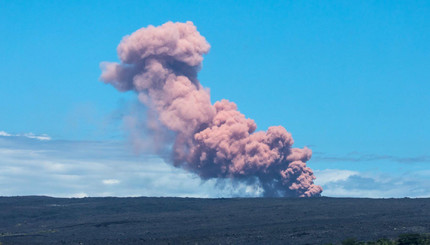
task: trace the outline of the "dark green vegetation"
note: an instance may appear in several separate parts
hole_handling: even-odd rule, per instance
[[[351,238],[347,239],[342,242],[342,245],[430,245],[430,235],[426,234],[417,234],[411,233],[413,234],[404,234],[400,235],[397,239],[389,239],[385,238],[376,240],[378,241],[362,242],[355,240],[357,239]]]
[[[286,244],[342,244],[367,244],[355,241],[376,241],[368,244],[394,244],[413,244],[403,242],[415,239],[413,235],[397,237],[402,234],[409,233],[430,234],[430,199],[363,199],[341,198],[244,198],[222,199],[168,198],[98,198],[66,199],[43,197],[8,197],[0,199],[0,241],[3,245],[14,244],[140,244],[144,243],[159,244]],[[388,238],[386,241],[375,242],[382,237]]]

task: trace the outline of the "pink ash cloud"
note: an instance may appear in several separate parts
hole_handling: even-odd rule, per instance
[[[133,91],[137,93],[139,101],[147,107],[151,116],[146,119],[146,123],[156,143],[163,145],[163,155],[167,150],[170,156],[166,159],[175,166],[183,168],[198,175],[205,180],[215,178],[223,179],[228,178],[244,183],[251,184],[257,183],[262,187],[264,196],[282,196],[305,197],[320,196],[322,188],[314,183],[315,176],[306,163],[311,157],[312,151],[307,148],[291,148],[294,142],[290,133],[282,126],[269,127],[267,131],[256,131],[256,123],[238,110],[236,104],[224,99],[211,104],[209,90],[203,88],[197,78],[197,74],[201,67],[204,54],[208,53],[210,45],[191,22],[181,23],[168,22],[158,27],[150,26],[142,28],[123,38],[117,49],[121,63],[103,62],[101,80],[112,85],[119,91]],[[173,134],[173,139],[162,137],[166,130]]]

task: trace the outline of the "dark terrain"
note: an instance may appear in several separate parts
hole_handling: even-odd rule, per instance
[[[287,198],[243,198],[221,199],[169,198],[94,198],[70,199],[43,197],[1,197],[0,202],[0,241],[3,245],[14,244],[140,244],[144,243],[159,244],[288,244],[324,244],[331,243],[338,244],[346,238],[354,238],[364,241],[373,240],[384,237],[394,238],[403,233],[430,233],[430,199],[364,199],[342,198],[309,198],[305,199]]]

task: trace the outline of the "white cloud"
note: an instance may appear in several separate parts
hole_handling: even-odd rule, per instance
[[[148,155],[144,156],[137,156],[132,153],[128,146],[121,142],[100,142],[66,141],[52,140],[42,144],[29,138],[7,137],[0,140],[0,196],[29,195],[44,195],[60,197],[109,196],[168,196],[191,197],[218,197],[241,196],[259,196],[261,190],[243,185],[235,185],[229,181],[219,181],[213,180],[203,181],[197,176],[182,169],[173,167],[157,157]]]
[[[182,169],[171,166],[158,157],[149,155],[137,156],[132,153],[130,147],[121,142],[69,141],[50,140],[42,143],[31,138],[25,137],[0,137],[0,196],[29,195],[46,195],[60,197],[111,196],[168,196],[191,197],[209,197],[260,196],[262,191],[260,186],[249,186],[242,183],[235,183],[230,180],[213,180],[203,181],[197,176]],[[341,197],[430,197],[430,171],[426,169],[418,169],[400,174],[391,173],[355,171],[344,169],[322,169],[314,171],[317,178],[315,182],[324,188],[323,195]]]
[[[4,131],[0,131],[0,136],[7,137],[25,137],[31,139],[35,139],[43,141],[47,141],[52,139],[51,137],[46,134],[38,135],[33,134],[33,133],[15,134],[11,134]]]
[[[0,131],[0,136],[6,136],[4,137],[12,136],[12,135],[4,131]]]
[[[106,185],[112,185],[119,184],[120,182],[119,180],[115,179],[104,179],[106,180],[102,180],[102,183]]]
[[[347,179],[351,176],[360,174],[356,171],[345,170],[335,169],[326,169],[324,170],[316,170],[314,171],[317,178],[316,177],[315,183],[318,185],[324,185],[330,182],[334,182]]]
[[[70,197],[77,198],[83,198],[88,197],[88,194],[87,194],[83,192],[79,193],[75,193],[71,195],[70,196]]]
[[[45,134],[39,135],[35,135],[32,133],[28,133],[21,135],[16,135],[18,136],[22,136],[33,139],[37,139],[43,141],[47,140],[51,140],[51,137]]]
[[[339,197],[357,197],[380,198],[385,198],[420,197],[430,197],[430,175],[425,175],[422,171],[403,173],[402,175],[398,176],[387,174],[371,172],[361,172],[344,170],[328,169],[322,171],[322,181],[316,183],[321,184],[324,190],[323,193],[324,196]],[[338,177],[332,177],[338,174]]]

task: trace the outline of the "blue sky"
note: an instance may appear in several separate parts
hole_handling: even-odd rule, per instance
[[[296,147],[308,146],[315,152],[309,163],[327,196],[362,196],[379,197],[430,196],[430,71],[430,2],[424,1],[247,1],[144,1],[0,1],[0,111],[0,195],[46,194],[59,196],[88,195],[139,195],[226,196],[247,193],[246,187],[238,188],[239,192],[221,188],[219,183],[201,182],[196,177],[169,166],[154,156],[136,156],[130,146],[121,119],[124,109],[136,103],[133,93],[122,94],[98,81],[101,61],[117,61],[116,47],[123,36],[148,25],[159,25],[169,21],[192,21],[213,47],[205,58],[199,78],[203,86],[210,88],[213,101],[225,98],[235,102],[246,116],[255,120],[260,131],[272,125],[282,125],[294,136]],[[61,181],[65,184],[54,187],[48,184]],[[149,176],[140,178],[136,173],[145,173]],[[49,140],[36,137],[45,135]]]

